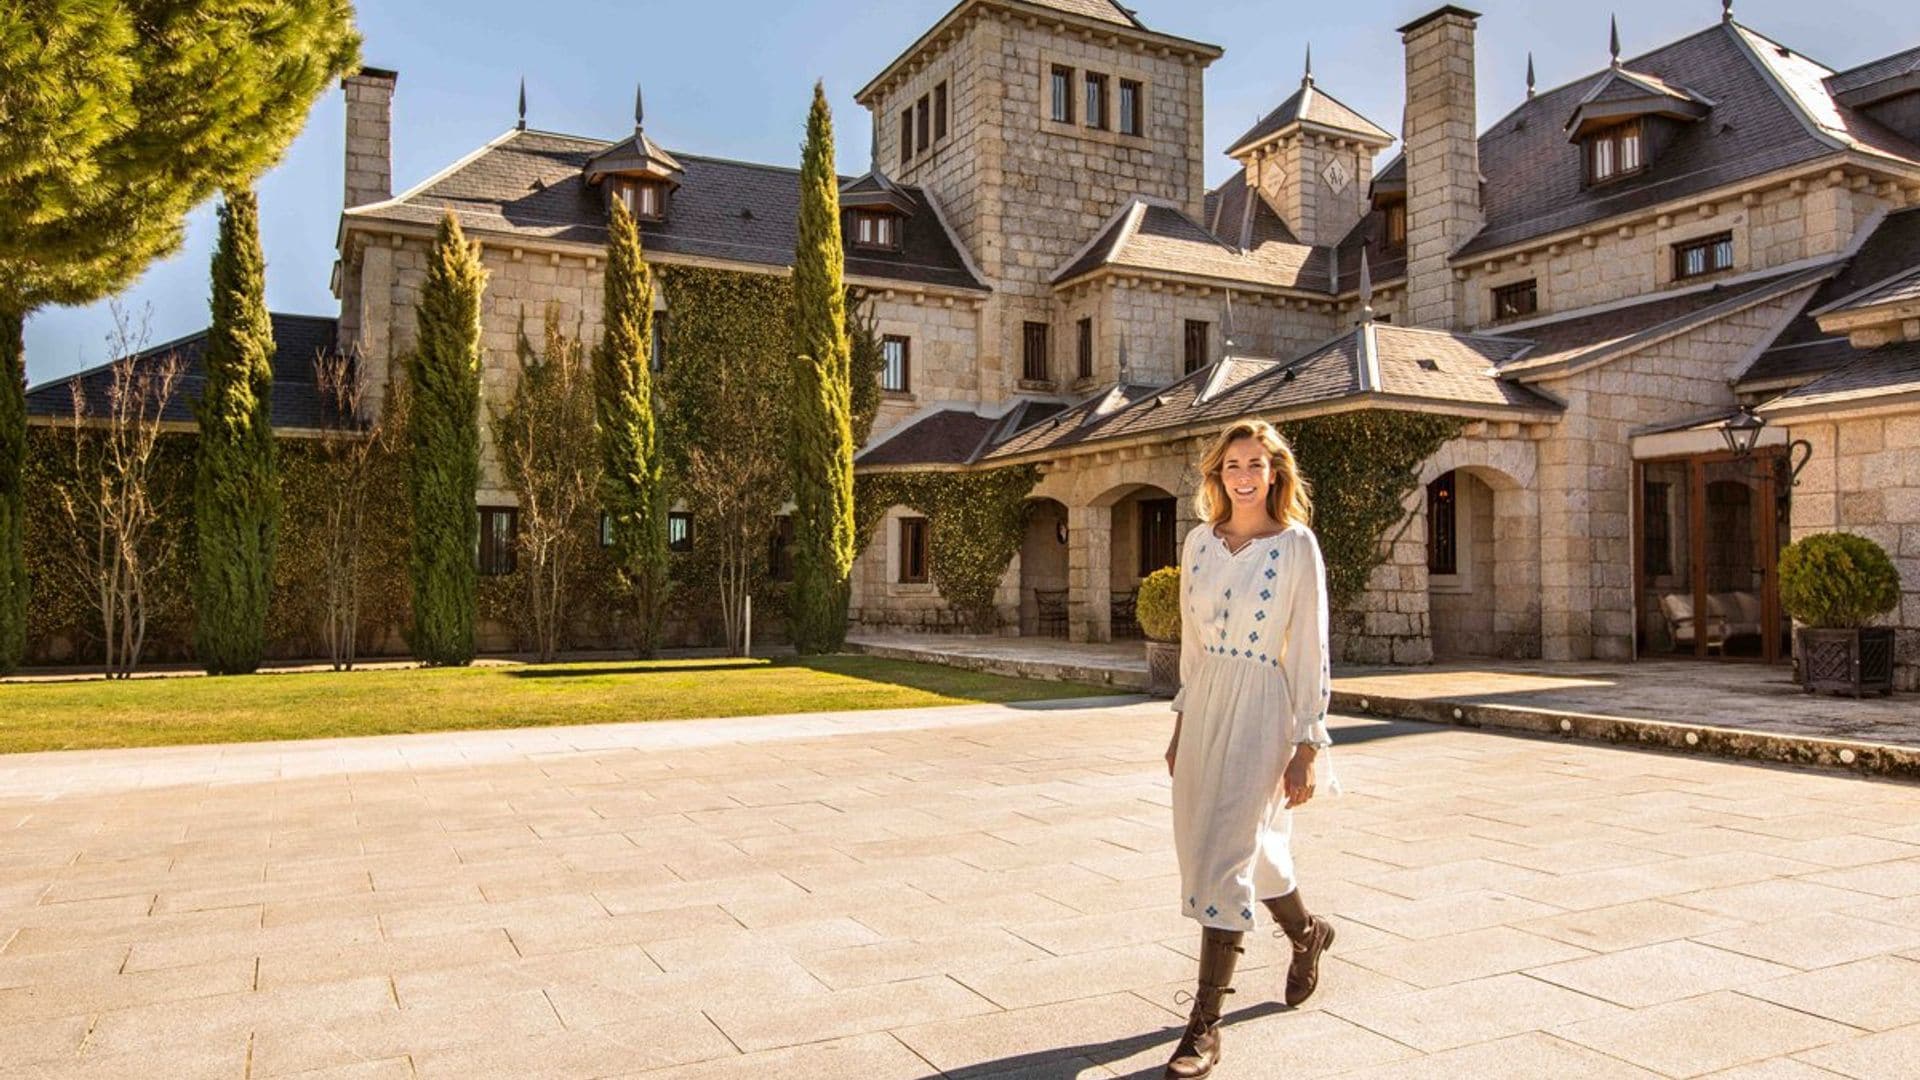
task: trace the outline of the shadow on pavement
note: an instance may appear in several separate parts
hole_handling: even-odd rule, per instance
[[[998,1078],[1029,1080],[1071,1080],[1084,1074],[1090,1063],[1107,1065],[1159,1047],[1169,1056],[1185,1027],[1179,1024],[1108,1042],[1067,1046],[970,1064],[944,1073],[929,1073],[923,1080],[956,1076],[990,1080]],[[1270,1001],[1226,1014],[1227,1040],[1231,1041],[1231,1026],[1262,1017],[1292,1011],[1279,1003]],[[1163,1075],[1164,1062],[1157,1062],[1124,1075],[1132,1080],[1156,1080]]]

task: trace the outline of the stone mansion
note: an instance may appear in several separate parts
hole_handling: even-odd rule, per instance
[[[1296,90],[1224,150],[1240,168],[1215,190],[1204,185],[1203,76],[1224,50],[1148,26],[1115,0],[961,0],[857,92],[873,126],[870,169],[842,186],[848,277],[885,335],[882,405],[859,472],[1040,466],[1026,537],[998,593],[1002,631],[1100,641],[1130,631],[1131,592],[1195,523],[1200,448],[1230,418],[1285,420],[1355,410],[1409,410],[1461,418],[1463,431],[1428,460],[1359,609],[1342,616],[1338,646],[1348,661],[1416,663],[1451,656],[1622,660],[1642,655],[1779,661],[1790,648],[1773,572],[1779,548],[1798,535],[1841,528],[1873,537],[1895,557],[1904,579],[1898,685],[1920,686],[1920,46],[1837,72],[1735,20],[1730,7],[1698,32],[1547,89],[1535,89],[1490,123],[1476,114],[1476,13],[1449,4],[1401,27],[1406,105],[1398,132],[1347,107],[1308,70]],[[491,276],[483,314],[488,394],[508,389],[519,313],[552,302],[597,337],[607,199],[622,198],[640,215],[649,260],[783,275],[794,255],[798,171],[659,147],[642,129],[613,140],[514,128],[400,195],[390,189],[392,73],[369,69],[346,80],[348,141],[336,280],[338,346],[357,350],[378,389],[411,340],[433,225],[450,208],[482,249]],[[953,625],[929,573],[926,522],[893,508],[856,564],[852,615],[859,627],[913,629]],[[515,501],[489,460],[480,504],[501,515]],[[1759,420],[1752,448],[1733,453],[1727,433]]]

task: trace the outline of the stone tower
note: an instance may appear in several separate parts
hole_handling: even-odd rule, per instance
[[[1309,54],[1300,88],[1227,149],[1245,169],[1248,183],[1260,192],[1302,243],[1314,245],[1337,245],[1367,212],[1374,157],[1394,141],[1391,135],[1316,86]]]
[[[1405,50],[1406,77],[1405,152],[1408,199],[1407,246],[1408,318],[1413,324],[1450,330],[1464,327],[1460,293],[1447,260],[1485,223],[1481,205],[1476,116],[1474,35],[1478,14],[1449,4],[1400,28]]]

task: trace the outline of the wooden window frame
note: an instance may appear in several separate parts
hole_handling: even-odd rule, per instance
[[[931,148],[932,142],[930,94],[922,94],[915,104],[915,122],[917,146],[917,153],[925,153]]]
[[[1538,278],[1531,278],[1494,287],[1490,291],[1490,312],[1492,321],[1503,321],[1521,318],[1538,313]]]
[[[1024,381],[1036,383],[1050,382],[1050,323],[1035,321],[1024,321],[1023,326],[1022,354],[1023,358],[1022,377]]]
[[[1733,269],[1735,254],[1732,231],[1726,231],[1677,243],[1672,246],[1673,281],[1680,281],[1701,278]],[[1696,252],[1703,253],[1703,269],[1689,272],[1687,265],[1689,255]],[[1724,262],[1715,257],[1724,250]]]
[[[512,575],[517,569],[517,507],[489,506],[478,507],[479,530],[475,554],[477,571],[480,576],[489,577]],[[505,549],[501,548],[493,523],[501,518],[507,522]]]
[[[670,552],[683,553],[692,551],[694,541],[693,514],[689,511],[677,511],[669,510],[667,517],[668,548]],[[676,524],[684,526],[684,532],[680,539],[674,540],[673,534]]]
[[[1081,379],[1090,379],[1093,375],[1094,348],[1093,321],[1091,316],[1079,318],[1076,325],[1076,341],[1077,377]]]
[[[609,197],[621,201],[636,220],[653,222],[664,221],[667,195],[664,184],[657,181],[626,177],[617,177],[610,182]],[[653,207],[649,210],[643,206],[643,201],[651,201]]]
[[[1403,201],[1394,201],[1385,207],[1384,243],[1388,248],[1401,249],[1405,247],[1407,240],[1407,203]]]
[[[848,241],[851,246],[858,249],[896,252],[901,250],[902,228],[897,216],[888,212],[856,209],[852,211],[853,227],[849,232]],[[871,239],[866,232],[870,226],[872,230]]]
[[[881,388],[883,392],[905,394],[911,393],[911,339],[903,335],[885,335],[882,339],[882,351],[883,361],[880,372]],[[897,386],[888,384],[888,374],[890,366],[887,355],[888,346],[898,344],[900,350],[899,381]]]
[[[899,518],[899,554],[897,584],[925,584],[929,581],[928,566],[929,558],[928,519],[924,517],[912,516]]]
[[[1606,184],[1636,175],[1645,169],[1647,162],[1644,128],[1640,120],[1634,119],[1595,132],[1582,141],[1586,180],[1589,185]],[[1603,172],[1599,164],[1604,150],[1609,167]],[[1630,155],[1633,164],[1626,164]]]
[[[1169,497],[1137,500],[1138,531],[1138,575],[1143,578],[1163,567],[1177,565],[1179,558],[1179,539],[1177,529],[1177,499]]]
[[[1145,137],[1145,84],[1139,80],[1123,78],[1118,81],[1118,130],[1120,134],[1132,137]]]
[[[1183,375],[1191,374],[1207,366],[1210,361],[1210,339],[1211,323],[1205,320],[1187,319],[1184,324],[1183,337]]]
[[[937,143],[945,139],[949,130],[949,116],[948,83],[944,80],[936,84],[933,93],[933,115],[934,141]]]
[[[909,165],[912,161],[914,154],[914,130],[913,107],[910,105],[902,111],[900,118],[900,151],[899,162],[901,166]]]
[[[1458,572],[1458,511],[1459,503],[1457,471],[1448,471],[1428,484],[1426,489],[1427,521],[1427,568],[1430,576],[1456,576]]]
[[[1111,127],[1111,104],[1108,99],[1110,82],[1108,74],[1091,71],[1083,71],[1082,92],[1084,100],[1084,126],[1091,130],[1108,131]]]
[[[1054,122],[1072,125],[1076,120],[1075,69],[1058,64],[1051,66],[1049,80],[1049,117]]]

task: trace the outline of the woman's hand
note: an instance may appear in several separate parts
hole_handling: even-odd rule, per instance
[[[1313,798],[1315,788],[1313,766],[1318,749],[1310,744],[1297,744],[1291,758],[1283,773],[1282,786],[1286,809],[1292,809],[1304,804]]]

